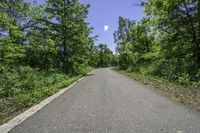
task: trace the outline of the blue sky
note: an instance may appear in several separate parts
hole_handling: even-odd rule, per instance
[[[141,7],[135,6],[133,5],[141,1],[139,0],[80,0],[81,2],[86,4],[90,4],[91,6],[89,10],[89,13],[87,21],[89,22],[91,27],[94,27],[93,34],[94,35],[99,35],[98,42],[97,40],[96,44],[103,43],[107,44],[112,51],[115,51],[115,46],[113,36],[114,31],[117,29],[118,25],[118,17],[120,16],[138,21],[143,17],[145,16],[143,12],[143,8]],[[40,3],[45,0],[38,0],[39,4]],[[32,0],[27,0],[30,1],[34,1]]]

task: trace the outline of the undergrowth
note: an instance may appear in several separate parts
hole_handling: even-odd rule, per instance
[[[3,68],[3,66],[0,70],[0,105],[0,124],[4,123],[14,116],[20,113],[30,107],[38,103],[49,96],[57,92],[62,88],[68,86],[77,80],[91,70],[91,68],[86,68],[83,70],[81,70],[81,74],[77,75],[67,74],[65,72],[58,70],[54,69],[46,70],[33,69],[33,68],[26,66],[22,66],[24,67],[14,68]]]

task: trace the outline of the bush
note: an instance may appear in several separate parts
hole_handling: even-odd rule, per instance
[[[86,75],[91,69],[91,67],[86,66],[88,65],[82,64],[74,63],[73,67],[73,71],[72,74],[77,75]]]
[[[53,85],[59,82],[64,80],[68,80],[70,78],[66,74],[57,70],[53,70],[43,71],[38,69],[34,69],[27,66],[22,66],[18,68],[9,68],[1,67],[0,74],[1,79],[0,80],[0,85],[1,83],[0,90],[0,96],[3,97],[7,97],[12,96],[16,94],[27,92],[30,92],[36,89],[44,87],[48,87]]]
[[[13,116],[41,101],[47,97],[55,93],[61,89],[62,88],[68,86],[78,79],[78,78],[82,76],[82,75],[75,76],[67,74],[61,71],[53,69],[51,69],[47,71],[36,69],[34,69],[28,66],[23,66],[16,68],[8,68],[1,66],[0,69],[0,85],[1,83],[0,90],[0,124],[5,122]],[[81,72],[84,73],[88,72],[88,68],[85,67],[84,69],[79,68]]]
[[[196,88],[200,86],[200,70],[193,62],[189,63],[184,59],[180,59],[174,58],[169,60],[163,59],[152,61],[147,61],[147,59],[144,63],[142,59],[142,61],[138,61],[138,63],[134,65],[130,65],[128,69],[126,69],[127,71],[131,73],[132,72],[137,73],[137,74],[142,76],[153,77],[162,79],[177,83],[178,84],[186,86],[192,88]]]

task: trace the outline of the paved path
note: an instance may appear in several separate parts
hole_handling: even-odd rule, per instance
[[[200,113],[186,108],[178,104],[173,102],[167,98],[159,95],[145,88],[134,81],[115,72],[109,69],[98,69],[93,72],[93,74],[88,76],[44,108],[34,115],[12,130],[11,133],[178,133],[200,133]]]

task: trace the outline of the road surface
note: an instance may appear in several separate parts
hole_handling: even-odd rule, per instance
[[[196,111],[189,109],[162,96],[138,84],[130,78],[121,75],[107,68],[105,69],[97,69],[81,81],[51,103],[16,127],[10,133],[200,133],[200,113]]]

